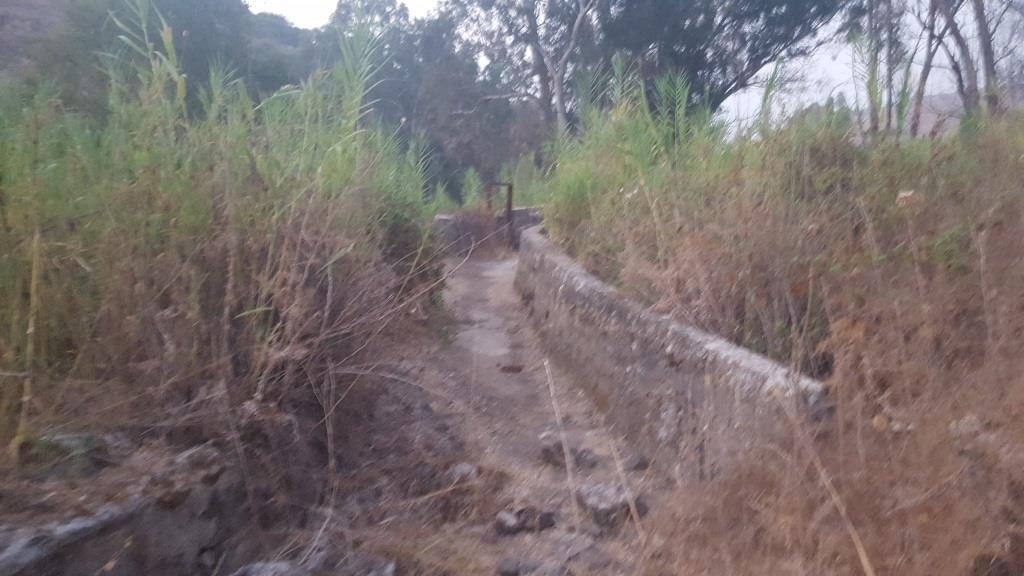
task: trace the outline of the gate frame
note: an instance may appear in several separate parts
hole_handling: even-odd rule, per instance
[[[518,250],[519,244],[515,229],[513,201],[514,197],[514,186],[512,182],[492,182],[487,184],[488,194],[488,207],[490,207],[491,198],[494,194],[495,189],[504,187],[507,191],[505,213],[509,247],[513,250]]]

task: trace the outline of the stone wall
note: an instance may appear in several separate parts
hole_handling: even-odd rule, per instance
[[[770,360],[713,335],[650,312],[591,275],[548,240],[539,226],[522,232],[516,285],[554,362],[562,366],[606,414],[613,427],[663,465],[671,466],[681,479],[706,479],[738,463],[753,448],[791,443],[795,422],[813,423],[829,414],[823,387],[819,382],[804,378]]]

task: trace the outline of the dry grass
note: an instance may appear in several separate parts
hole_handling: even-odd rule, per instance
[[[269,521],[295,507],[287,497],[320,498],[322,473],[334,469],[335,410],[356,380],[351,368],[364,364],[392,324],[440,286],[439,262],[427,230],[421,164],[384,131],[365,125],[365,96],[370,84],[372,39],[358,31],[346,40],[340,64],[256,104],[242,85],[214,69],[201,114],[190,113],[170,29],[160,29],[145,0],[132,0],[117,20],[123,27],[126,54],[110,62],[110,110],[99,126],[64,108],[56,94],[6,93],[0,121],[0,322],[10,328],[0,336],[2,368],[16,377],[0,379],[0,441],[11,445],[16,464],[23,444],[54,430],[125,430],[186,445],[212,440],[233,449],[248,480],[250,503]]]
[[[682,490],[673,507],[653,521],[675,532],[652,566],[688,574],[867,574],[958,574],[1012,573],[1021,573],[1018,487],[1024,432],[1020,423],[1024,277],[1021,265],[1024,118],[991,119],[946,140],[892,143],[867,148],[857,144],[843,111],[791,120],[787,125],[731,140],[708,118],[662,108],[652,115],[635,93],[588,117],[581,139],[561,143],[547,215],[552,234],[591,268],[657,308],[798,367],[826,381],[837,409],[829,430],[815,431],[813,446],[756,446],[742,474]],[[864,539],[864,553],[859,555],[851,528]]]

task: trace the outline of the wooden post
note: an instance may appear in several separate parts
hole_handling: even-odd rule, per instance
[[[513,197],[514,188],[512,183],[507,183],[507,203],[506,208],[507,226],[509,246],[513,250],[518,250],[518,241],[516,234],[514,218]]]
[[[509,247],[513,250],[518,250],[518,239],[516,235],[514,212],[514,185],[510,182],[494,182],[487,184],[486,188],[489,192],[488,197],[494,192],[504,187],[507,191],[506,200],[505,216]],[[488,202],[488,209],[490,209],[490,202]]]

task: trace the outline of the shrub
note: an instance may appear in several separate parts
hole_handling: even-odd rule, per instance
[[[18,387],[7,377],[0,391],[0,437],[18,446],[31,432],[28,422],[84,420],[101,429],[131,422],[169,422],[213,434],[225,432],[242,404],[249,418],[262,413],[257,407],[285,411],[331,398],[337,371],[354,362],[407,304],[437,281],[428,237],[424,228],[423,175],[414,154],[406,154],[392,137],[364,121],[373,40],[360,31],[343,41],[343,56],[333,69],[318,71],[299,87],[285,89],[257,104],[228,72],[213,70],[198,116],[186,108],[186,82],[166,24],[156,38],[149,33],[154,15],[144,0],[133,0],[118,18],[127,51],[108,63],[111,81],[109,108],[102,126],[85,122],[53,93],[8,94],[0,122],[0,321],[10,329],[0,335],[0,353],[7,371],[27,375]],[[321,425],[311,434],[325,435]]]
[[[1019,296],[1024,289],[1020,265],[1022,171],[1024,167],[1024,118],[1014,115],[989,119],[976,130],[940,139],[863,144],[852,130],[848,111],[825,107],[751,133],[730,134],[705,112],[685,109],[685,84],[668,78],[650,95],[637,86],[619,91],[608,107],[583,110],[580,137],[560,144],[550,179],[546,219],[551,234],[590,268],[652,306],[825,379],[837,411],[830,427],[815,439],[825,473],[815,472],[814,455],[799,443],[791,450],[752,442],[749,471],[684,493],[662,521],[699,529],[676,531],[689,544],[668,543],[668,557],[696,573],[783,573],[862,573],[862,564],[822,477],[830,474],[878,573],[923,574],[962,573],[1022,537],[995,509],[1017,509],[1017,448],[1024,436],[1016,414],[1021,388],[1018,368],[1022,350]],[[964,421],[980,423],[961,433]]]

